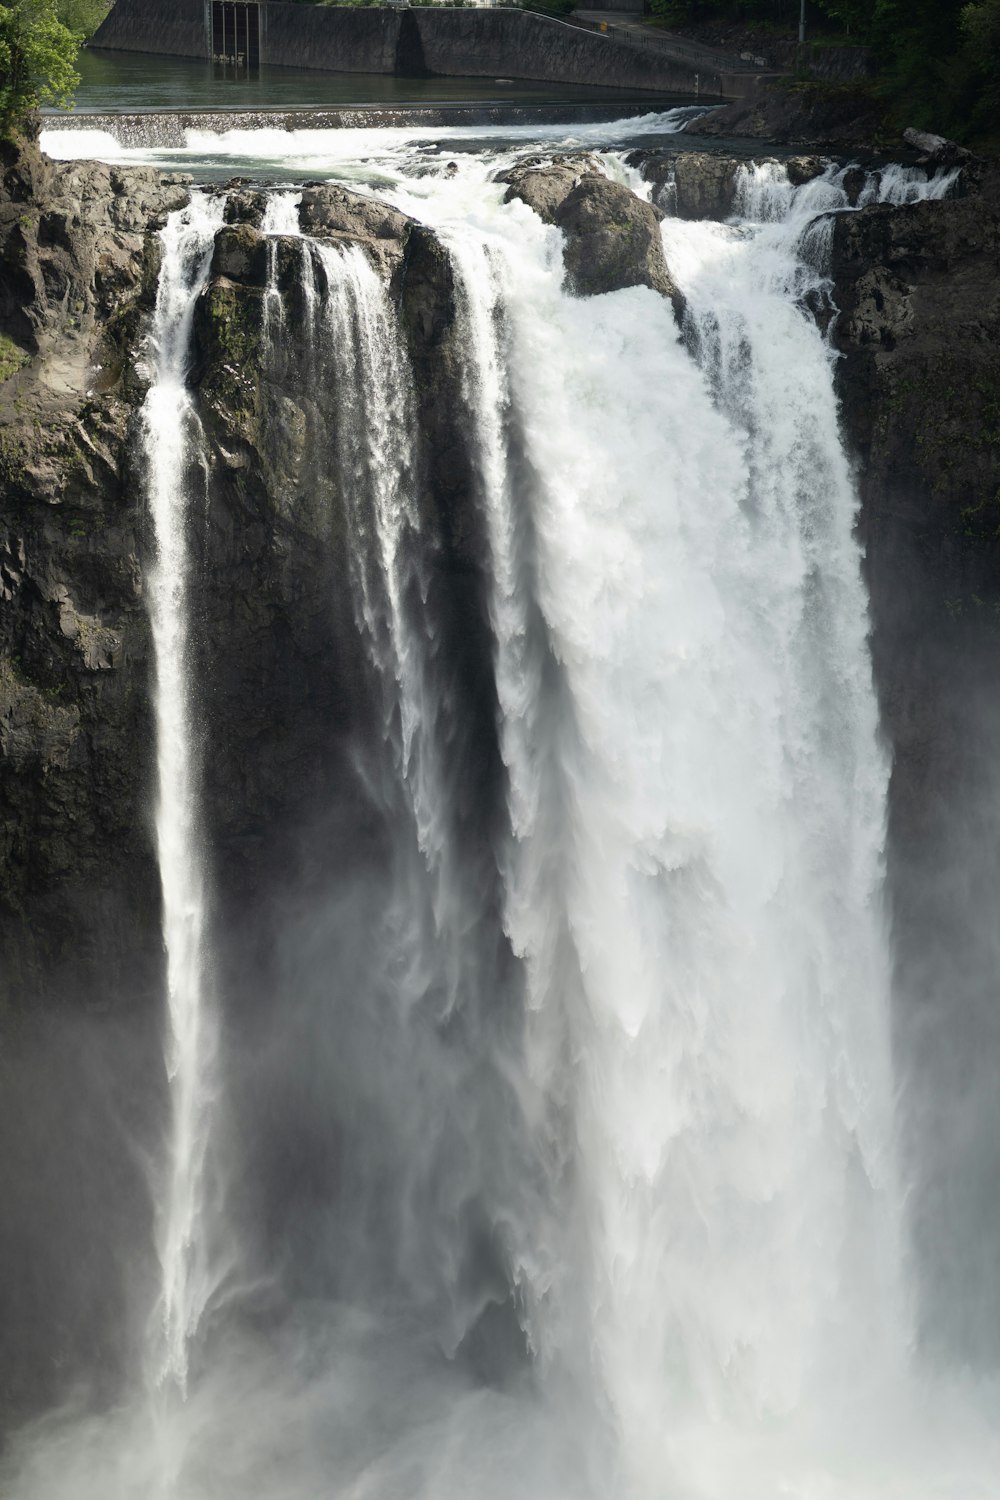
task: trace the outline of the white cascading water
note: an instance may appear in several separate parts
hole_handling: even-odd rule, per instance
[[[260,229],[267,237],[267,266],[268,274],[263,303],[263,333],[265,340],[273,336],[273,324],[283,316],[283,303],[277,284],[276,235],[299,236],[298,208],[301,194],[274,193],[269,196]]]
[[[337,248],[317,242],[314,252],[323,268],[327,289],[321,337],[329,342],[341,380],[339,436],[341,470],[358,476],[346,500],[349,529],[356,542],[352,553],[359,623],[383,683],[388,734],[397,736],[398,767],[412,810],[417,842],[433,883],[432,910],[446,960],[446,994],[440,999],[442,1019],[460,1002],[463,966],[460,936],[447,930],[459,911],[461,874],[453,868],[441,810],[445,792],[438,775],[434,746],[439,708],[426,677],[432,645],[424,627],[407,619],[406,594],[411,587],[424,594],[418,536],[422,528],[416,500],[413,447],[414,421],[412,382],[386,285],[360,247]]]
[[[372,154],[352,159],[347,134],[256,144],[300,167],[366,183],[439,232],[456,275],[465,387],[491,562],[491,621],[511,827],[503,857],[506,928],[525,975],[523,1033],[492,1059],[508,1086],[484,1193],[523,1319],[530,1369],[504,1389],[475,1381],[450,1356],[462,1333],[419,1294],[419,1256],[409,1308],[381,1321],[368,1309],[307,1307],[200,1375],[172,1420],[178,1498],[277,1500],[735,1500],[988,1500],[1000,1457],[969,1386],[921,1382],[914,1356],[895,1156],[886,938],[880,895],[887,764],[878,736],[850,470],[839,436],[830,350],[806,309],[826,297],[817,216],[848,206],[836,168],[796,191],[781,168],[747,169],[735,224],[663,223],[666,259],[686,301],[681,330],[667,301],[641,287],[581,301],[563,290],[561,237],[490,180],[512,157],[459,156],[454,173],[436,171],[408,133],[364,133]],[[157,634],[161,857],[175,1047],[175,1142],[163,1246],[167,1370],[183,1386],[187,1341],[211,1292],[197,1233],[215,1039],[204,1002],[203,906],[190,735],[182,476],[194,417],[182,381],[197,276],[213,233],[199,201],[170,225],[157,313],[158,373],[147,416],[160,566],[152,609]],[[436,901],[435,942],[457,945],[466,926],[440,813],[428,671],[432,642],[408,605],[412,418],[404,348],[382,285],[359,251],[303,246],[314,305],[306,323],[336,346],[338,380],[354,367],[361,385],[334,391],[370,529],[357,557],[361,623],[401,721],[399,762]],[[19,1500],[141,1500],[152,1488],[136,1425],[121,1416],[30,1449],[9,1492]],[[483,1131],[478,1102],[435,1028],[437,1071],[395,1075],[400,1118],[424,1123],[428,1107],[454,1133]],[[920,195],[915,179],[885,173],[870,191],[892,201]],[[268,232],[296,233],[289,198],[269,209]],[[449,1267],[447,1237],[432,1223],[425,1238]],[[447,1007],[469,1007],[460,963]],[[254,141],[221,140],[222,155],[256,151]],[[272,285],[263,305],[273,330],[280,303]]]
[[[699,258],[674,256],[676,225],[666,226],[668,259],[698,319],[701,271],[725,260],[705,312],[722,352],[716,399],[678,340],[669,306],[638,290],[586,303],[564,297],[552,272],[559,239],[523,210],[484,252],[480,236],[449,231],[465,294],[470,371],[494,550],[494,613],[515,841],[508,924],[531,975],[530,1082],[572,1119],[572,1185],[555,1184],[570,1230],[530,1296],[533,1342],[552,1358],[586,1359],[623,1440],[616,1490],[653,1496],[673,1469],[733,1461],[685,1451],[685,1430],[724,1420],[731,1432],[830,1398],[855,1329],[871,1362],[878,1323],[891,1322],[897,1254],[891,1149],[887,968],[878,897],[886,766],[877,739],[849,472],[839,441],[827,352],[818,332],[789,299],[797,267],[793,231],[761,258],[758,236],[702,224]],[[529,501],[514,492],[502,452],[512,409],[536,481]],[[518,562],[518,533],[533,531],[532,567]],[[547,640],[531,642],[533,610],[543,619]],[[776,285],[770,257],[782,253],[785,285]]]
[[[215,1084],[217,1035],[208,994],[209,959],[206,950],[206,908],[192,686],[188,582],[192,567],[186,522],[201,426],[186,385],[194,304],[207,279],[215,233],[222,221],[224,200],[195,195],[189,208],[171,216],[162,234],[163,256],[152,334],[153,377],[143,411],[148,500],[157,558],[148,576],[149,606],[156,671],[155,705],[158,779],[156,837],[162,889],[168,1020],[167,1061],[172,1113],[166,1189],[160,1199],[158,1246],[162,1281],[153,1334],[156,1382],[171,1381],[183,1392],[187,1385],[189,1348],[212,1290],[213,1274],[207,1262],[204,1214],[205,1168]]]

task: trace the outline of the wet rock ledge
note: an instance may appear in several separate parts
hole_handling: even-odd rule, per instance
[[[558,226],[565,235],[564,261],[567,285],[576,295],[587,296],[639,285],[650,287],[670,299],[680,317],[684,303],[666,265],[659,228],[660,213],[621,184],[609,180],[591,156],[571,156],[554,158],[537,158],[518,165],[499,178],[508,184],[505,202],[519,199],[535,211],[544,222]]]

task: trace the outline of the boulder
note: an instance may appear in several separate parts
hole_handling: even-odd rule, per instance
[[[962,165],[973,160],[973,153],[954,142],[935,134],[908,127],[903,132],[903,139],[906,144],[920,153],[924,159],[940,166]]]
[[[303,233],[316,238],[360,245],[386,277],[390,278],[400,267],[413,220],[382,201],[352,192],[336,185],[326,184],[303,189],[298,219]]]
[[[590,158],[567,158],[544,164],[519,166],[504,177],[509,186],[504,200],[521,199],[546,221],[559,227],[565,235],[564,262],[567,286],[577,295],[588,296],[643,284],[670,298],[680,313],[681,297],[670,276],[664,256],[657,212],[628,188],[605,177]]]
[[[267,284],[268,260],[267,238],[249,223],[238,223],[219,230],[216,236],[211,268],[212,277],[223,277],[240,283],[262,287]]]
[[[692,135],[730,138],[744,136],[779,144],[831,147],[870,147],[873,138],[885,130],[885,106],[864,88],[784,80],[773,85],[761,84],[752,98],[724,105],[691,120],[685,131]]]

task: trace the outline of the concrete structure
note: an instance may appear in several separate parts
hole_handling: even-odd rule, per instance
[[[514,9],[376,8],[329,7],[264,0],[259,6],[260,60],[265,64],[357,73],[378,73],[402,76],[498,77],[682,94],[713,99],[746,97],[756,86],[756,77],[700,65],[658,49],[641,49],[532,13]],[[212,56],[212,0],[118,0],[90,43],[92,47],[195,58]]]

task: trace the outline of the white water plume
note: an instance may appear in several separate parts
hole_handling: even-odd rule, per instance
[[[627,1492],[653,1493],[694,1410],[711,1412],[735,1424],[811,1404],[838,1360],[852,1275],[869,1257],[853,1218],[882,1217],[888,1164],[884,1062],[888,1023],[886,974],[876,895],[885,769],[876,743],[850,485],[834,422],[818,442],[810,435],[812,386],[802,387],[798,421],[785,414],[787,484],[718,412],[675,335],[669,308],[639,291],[585,304],[562,297],[543,259],[507,242],[500,259],[511,335],[510,380],[536,482],[531,506],[537,594],[562,701],[533,699],[544,679],[544,656],[511,672],[503,706],[519,849],[509,911],[512,935],[533,976],[529,1054],[541,1092],[556,1091],[573,1120],[567,1242],[536,1306],[538,1344],[571,1343],[582,1326],[621,1436]],[[787,308],[799,360],[753,412],[760,445],[775,441],[771,425],[806,360],[834,416],[825,351],[792,306]],[[522,648],[526,605],[501,560],[496,613],[508,653]],[[832,635],[807,547],[814,533],[834,597]],[[507,538],[518,522],[509,512],[494,519],[493,535]],[[573,1078],[564,1076],[566,1049],[579,1060]],[[767,372],[777,381],[785,348]],[[835,932],[851,932],[842,954]]]
[[[892,1118],[888,954],[880,901],[887,767],[878,739],[849,466],[840,441],[828,348],[798,304],[823,278],[800,261],[796,244],[813,215],[847,200],[824,183],[762,228],[665,224],[668,261],[687,298],[709,388],[678,345],[668,309],[640,290],[580,304],[558,291],[558,238],[516,207],[460,226],[444,193],[440,223],[463,281],[470,388],[493,551],[493,611],[514,837],[507,923],[530,976],[525,1111],[562,1138],[548,1154],[552,1219],[514,1244],[532,1348],[609,1410],[620,1441],[619,1487],[652,1496],[672,1471],[685,1493],[725,1494],[738,1475],[747,1495],[789,1483],[805,1452],[834,1454],[871,1402],[905,1406],[910,1342]]]
[[[186,385],[194,304],[207,278],[216,229],[221,225],[224,201],[194,195],[190,207],[171,216],[162,234],[164,252],[151,340],[154,360],[153,380],[143,410],[148,499],[157,556],[148,578],[150,616],[156,667],[155,701],[158,779],[156,830],[162,893],[168,1015],[167,1059],[172,1115],[167,1183],[159,1214],[158,1245],[162,1282],[154,1335],[156,1378],[186,1388],[190,1346],[212,1291],[214,1274],[208,1260],[205,1223],[205,1170],[216,1069],[216,1030],[208,991],[210,962],[206,949],[206,898],[195,741],[189,591],[192,564],[186,523],[201,430]]]
[[[862,169],[854,164],[845,165],[831,160],[812,180],[796,185],[789,177],[787,166],[779,161],[767,160],[743,165],[737,173],[734,220],[744,224],[787,223],[793,220],[802,228],[828,214],[844,211],[855,211],[876,203],[899,205],[941,200],[950,194],[960,175],[960,168],[940,168],[930,172],[921,167],[890,163],[880,168]],[[852,203],[846,186],[847,180],[861,172],[864,179]]]
[[[272,335],[274,322],[281,319],[284,305],[277,283],[277,252],[276,235],[295,237],[300,235],[298,212],[302,194],[294,193],[271,193],[268,198],[260,229],[267,237],[267,280],[264,293],[263,312],[263,334],[266,342]]]
[[[122,163],[154,162],[165,167],[178,160],[203,159],[211,163],[252,160],[262,168],[286,166],[297,174],[341,168],[348,177],[361,177],[374,166],[385,165],[392,172],[401,160],[432,165],[439,154],[439,142],[442,137],[458,151],[504,148],[509,142],[529,150],[543,144],[551,150],[601,146],[637,136],[679,133],[693,116],[706,112],[701,107],[686,106],[613,121],[549,124],[456,125],[450,128],[363,126],[327,129],[240,128],[220,133],[192,128],[184,130],[185,147],[131,147],[122,145],[107,131],[45,129],[41,139],[42,149],[55,159],[93,158]]]

